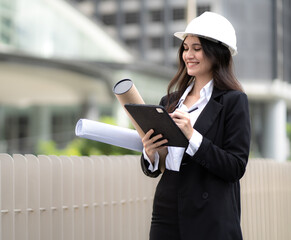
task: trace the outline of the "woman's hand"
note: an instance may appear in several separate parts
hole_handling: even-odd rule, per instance
[[[189,113],[182,111],[178,109],[177,108],[174,112],[169,114],[177,125],[181,130],[184,134],[188,140],[190,140],[193,134],[194,130],[192,125],[191,124],[190,117]]]
[[[151,138],[151,137],[154,132],[154,130],[152,129],[148,131],[142,139],[142,142],[146,153],[153,165],[155,158],[155,153],[164,149],[168,147],[162,145],[168,142],[168,140],[167,139],[159,140],[162,138],[162,134],[160,134]]]

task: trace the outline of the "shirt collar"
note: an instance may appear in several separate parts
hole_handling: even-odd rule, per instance
[[[202,88],[200,92],[200,96],[202,97],[202,94],[206,94],[204,95],[207,99],[207,101],[209,101],[211,97],[213,90],[213,80],[210,81]]]
[[[206,97],[206,98],[208,102],[210,98],[213,90],[213,80],[210,80],[200,91],[200,98],[202,98]],[[192,89],[194,85],[195,81],[193,81],[187,88],[184,92],[179,101],[177,105],[178,108],[181,107],[188,94],[189,94]]]

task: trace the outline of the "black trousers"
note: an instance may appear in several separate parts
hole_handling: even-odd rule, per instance
[[[150,240],[180,240],[179,226],[178,215],[178,207],[177,203],[178,197],[178,181],[179,173],[175,171],[168,170],[166,169],[161,178],[157,186],[154,198],[153,207],[152,219],[150,233]]]

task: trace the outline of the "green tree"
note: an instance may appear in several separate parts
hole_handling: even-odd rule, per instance
[[[291,123],[287,123],[286,126],[287,136],[289,140],[289,145],[291,142]],[[289,157],[288,160],[291,160],[291,157],[289,153]]]

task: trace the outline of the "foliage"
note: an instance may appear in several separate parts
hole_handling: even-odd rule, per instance
[[[291,141],[291,123],[287,123],[286,126],[287,136],[289,140],[289,145]],[[291,160],[291,157],[289,153],[289,160]]]
[[[287,136],[290,142],[291,140],[291,123],[287,123],[286,128],[287,132]]]
[[[65,148],[59,149],[54,141],[41,141],[38,146],[37,150],[37,154],[50,155],[58,155],[79,156],[102,155],[135,155],[141,153],[130,150],[99,142],[87,139],[80,138],[76,138],[70,142]],[[116,125],[114,119],[111,117],[104,117],[99,121],[112,125]]]

